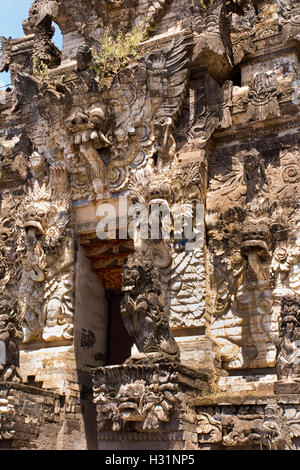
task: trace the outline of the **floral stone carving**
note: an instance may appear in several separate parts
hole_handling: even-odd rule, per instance
[[[94,402],[97,408],[98,416],[98,431],[111,430],[115,431],[132,430],[143,432],[154,431],[170,421],[171,417],[177,412],[183,416],[187,412],[190,399],[198,392],[208,391],[208,377],[195,371],[176,363],[168,364],[126,364],[122,366],[115,366],[93,369]]]

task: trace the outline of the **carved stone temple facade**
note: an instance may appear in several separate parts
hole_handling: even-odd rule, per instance
[[[23,449],[177,450],[300,449],[300,0],[213,0],[35,0],[23,24],[24,34],[21,38],[1,38],[1,71],[10,71],[12,85],[0,94],[0,448]],[[154,206],[169,216],[160,220],[156,236],[148,236],[155,223]],[[150,217],[146,231],[134,211],[140,206]],[[52,42],[54,28],[59,28],[63,38],[62,52]],[[179,231],[181,219],[191,223],[193,231]],[[169,237],[160,236],[168,225]]]

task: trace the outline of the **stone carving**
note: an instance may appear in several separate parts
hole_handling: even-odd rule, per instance
[[[248,53],[254,53],[255,50],[253,42],[255,35],[254,29],[256,20],[255,10],[250,0],[246,0],[243,15],[235,14],[232,15],[231,33],[231,38],[233,51],[234,65],[239,64],[244,57]]]
[[[120,167],[120,157],[128,165],[132,164],[134,168],[142,168],[142,163],[157,153],[158,167],[167,165],[174,159],[175,143],[172,134],[174,123],[179,113],[186,93],[187,65],[187,59],[190,43],[187,36],[179,41],[174,41],[171,46],[164,50],[148,54],[140,64],[134,64],[113,80],[109,95],[109,100],[115,125],[113,132],[114,155],[110,170],[110,176],[113,186],[121,188],[126,175],[124,166]],[[134,80],[136,84],[135,90],[131,84]],[[161,76],[162,69],[164,78]]]
[[[95,194],[100,194],[107,190],[106,171],[104,163],[98,153],[98,149],[107,147],[111,145],[111,143],[104,134],[101,128],[105,123],[105,112],[100,105],[96,104],[88,113],[84,113],[79,110],[74,110],[72,114],[67,120],[67,127],[74,133],[73,142],[73,146],[77,146],[89,165],[91,173],[91,178],[93,189]]]
[[[69,217],[70,193],[68,187],[68,182],[65,169],[60,165],[50,167],[49,183],[40,186],[37,180],[34,181],[33,187],[29,189],[22,202],[22,210],[23,218],[22,223],[25,233],[25,254],[18,293],[18,302],[22,318],[25,322],[24,337],[24,342],[28,342],[42,338],[46,341],[51,341],[57,339],[72,339],[73,319],[72,297],[73,293],[73,271],[74,251],[72,239],[65,235]]]
[[[206,62],[206,65],[209,72],[218,82],[222,82],[226,79],[226,75],[233,66],[233,60],[231,43],[230,38],[230,31],[228,18],[225,5],[221,2],[218,1],[208,7],[205,17],[201,15],[195,18],[196,42],[193,55],[193,59],[198,63],[202,61]]]
[[[298,205],[293,193],[287,190],[285,180],[288,176],[297,180],[297,164],[292,152],[285,150],[280,153],[280,168],[276,170],[276,163],[269,162],[255,149],[239,151],[232,157],[221,160],[217,157],[216,164],[211,166],[212,175],[209,186],[206,221],[210,259],[212,268],[210,281],[212,290],[211,300],[214,306],[214,312],[211,332],[220,346],[224,362],[233,367],[241,366],[249,360],[259,361],[264,355],[263,349],[268,348],[275,360],[276,354],[274,346],[267,346],[269,341],[273,344],[272,330],[277,320],[274,308],[274,295],[281,297],[280,288],[292,289],[286,280],[298,253],[294,243],[292,249],[288,240],[292,220],[297,220]],[[258,330],[258,321],[263,327],[265,338],[265,345],[257,341],[257,333],[250,333]],[[228,330],[223,325],[228,323],[232,326]],[[243,330],[247,332],[247,339],[243,337]],[[218,207],[218,200],[223,202]]]
[[[16,172],[19,174],[20,178],[25,179],[27,175],[27,169],[28,165],[27,156],[30,152],[32,147],[31,142],[25,132],[22,132],[12,137],[1,140],[0,145],[1,167],[2,171],[2,175],[6,174],[10,171]]]
[[[207,376],[204,374],[200,374],[177,363],[173,362],[162,364],[128,364],[95,369],[93,371],[93,381],[94,399],[98,412],[98,432],[110,430],[116,431],[132,429],[138,432],[146,432],[158,430],[163,425],[168,424],[172,416],[177,415],[183,418],[189,413],[190,401],[197,391],[208,389]]]
[[[18,347],[23,338],[22,328],[17,309],[16,301],[9,297],[2,294],[0,301],[0,346],[1,350],[0,371],[0,381],[20,381],[18,369],[19,364]]]
[[[12,87],[0,93],[0,378],[3,386],[0,395],[0,447],[10,447],[4,441],[13,437],[12,446],[17,448],[28,430],[35,433],[33,446],[42,446],[58,435],[54,445],[91,444],[81,426],[93,410],[86,369],[92,364],[114,361],[113,345],[106,344],[105,325],[118,301],[124,266],[122,316],[138,350],[123,364],[93,369],[94,397],[98,415],[98,447],[127,448],[135,439],[139,448],[147,441],[147,448],[252,449],[299,449],[300,417],[298,356],[300,275],[299,191],[299,105],[296,94],[299,78],[299,0],[203,0],[33,0],[21,39],[1,38],[1,71],[10,72]],[[131,37],[138,26],[148,34],[115,72],[101,73],[100,54],[106,33],[112,38]],[[116,210],[117,222],[116,238],[121,234],[125,198],[132,212],[142,204],[148,217],[146,227],[130,212],[125,240],[100,240],[97,236],[98,207],[111,203]],[[26,412],[28,384],[39,403],[32,414]],[[54,25],[60,28],[63,38],[62,53],[53,44]],[[47,418],[47,436],[37,432]],[[59,389],[63,397],[37,387]],[[155,207],[164,213],[156,226]],[[108,313],[103,287],[113,307]],[[74,429],[79,422],[78,432],[69,432],[69,418]],[[122,56],[121,47],[110,52]],[[88,274],[82,286],[82,270]],[[104,299],[98,307],[93,300]],[[84,261],[83,248],[90,263]]]
[[[206,320],[204,313],[205,308],[203,300],[204,296],[204,277],[203,248],[200,240],[192,243],[196,236],[203,235],[202,214],[196,213],[196,203],[202,201],[203,195],[203,166],[197,162],[182,167],[175,161],[171,167],[161,170],[143,171],[130,179],[131,200],[145,206],[150,214],[150,221],[153,208],[158,205],[165,211],[166,217],[162,217],[163,230],[169,235],[165,237],[162,233],[160,238],[154,241],[151,236],[145,240],[137,227],[135,234],[135,247],[148,255],[159,270],[161,281],[167,293],[165,309],[170,317],[172,327],[204,326]],[[188,240],[194,245],[187,251],[185,245]],[[195,220],[197,214],[201,227],[197,227]]]
[[[72,144],[74,151],[80,153],[88,163],[93,190],[90,198],[95,198],[122,190],[128,182],[129,173],[151,164],[151,157],[156,154],[158,161],[158,168],[167,165],[175,158],[175,141],[172,134],[175,120],[181,108],[181,104],[184,99],[187,81],[187,56],[190,45],[188,37],[179,41],[175,41],[166,49],[146,55],[139,63],[134,63],[124,69],[113,79],[109,89],[103,93],[104,102],[85,107],[81,105],[74,108],[66,122],[68,128],[73,135]]]
[[[244,416],[222,415],[221,419],[223,431],[223,445],[232,447],[246,445],[257,445],[264,446],[272,450],[287,449],[291,448],[291,442],[287,425],[287,421],[284,416],[284,412],[281,407],[277,405],[267,405],[264,410],[264,416],[258,414],[254,415]]]
[[[236,447],[246,445],[260,444],[262,439],[261,430],[263,421],[261,418],[253,416],[247,417],[246,419],[242,419],[233,415],[221,415],[221,419],[223,434],[223,442],[225,446]]]
[[[214,414],[212,408],[203,408],[200,414],[197,415],[197,432],[200,445],[201,444],[206,443],[217,444],[222,442],[222,425],[221,421],[220,416]]]
[[[159,274],[156,268],[152,262],[144,258],[141,254],[138,253],[130,256],[123,270],[123,289],[125,296],[122,302],[121,311],[124,323],[129,333],[133,337],[140,354],[135,355],[130,357],[129,362],[170,362],[179,360],[179,350],[170,330],[169,320],[165,311],[165,295],[159,278]]]
[[[15,431],[13,428],[13,418],[15,414],[15,409],[13,405],[13,397],[9,396],[6,398],[0,398],[0,424],[0,440],[8,440],[12,439],[15,435]]]
[[[174,412],[174,408],[178,402],[178,396],[179,388],[177,384],[172,382],[177,374],[168,369],[164,370],[147,370],[145,379],[138,379],[128,382],[126,375],[133,375],[130,369],[122,370],[125,374],[123,382],[119,387],[118,393],[114,393],[112,385],[108,383],[104,383],[98,388],[93,389],[96,396],[95,403],[100,412],[98,423],[98,430],[100,431],[111,426],[114,431],[120,431],[127,423],[131,422],[135,423],[136,430],[151,431],[159,428],[160,424],[169,421],[171,412]],[[150,376],[152,380],[149,382]]]
[[[18,285],[18,279],[20,272],[20,265],[17,252],[22,239],[20,233],[19,228],[13,215],[18,208],[20,201],[15,201],[10,192],[5,192],[2,196],[2,201],[3,217],[0,218],[0,347],[1,351],[0,368],[0,379],[3,381],[21,381],[18,370],[19,362],[19,345],[23,338],[21,320],[20,315],[18,311],[15,293]]]
[[[251,149],[239,151],[229,159],[225,157],[221,166],[217,159],[212,164],[211,172],[212,172],[209,188],[208,201],[208,210],[212,211],[212,201],[217,199],[217,204],[221,204],[218,201],[219,197],[226,199],[222,205],[222,212],[236,204],[247,203],[252,201],[254,197],[259,195],[260,191],[265,198],[268,193],[268,183],[266,173],[264,160],[261,154],[254,148]]]
[[[7,39],[5,37],[1,36],[0,38],[1,42],[1,69],[0,67],[1,73],[5,71],[7,72],[9,70],[9,66],[11,59],[11,38]]]
[[[248,109],[245,118],[245,122],[255,119],[261,121],[265,120],[269,116],[279,116],[280,112],[277,94],[278,96],[277,82],[276,75],[273,73],[257,72],[253,79],[249,84],[248,99]]]
[[[281,313],[278,325],[279,337],[277,338],[275,343],[277,347],[277,356],[276,367],[278,380],[283,381],[293,381],[299,379],[299,368],[298,364],[299,360],[299,350],[298,343],[300,338],[299,303],[296,298],[290,297],[288,298],[283,298],[281,304]]]
[[[287,450],[292,450],[292,443],[291,436],[294,434],[290,432],[289,423],[284,411],[280,405],[274,404],[270,404],[265,407],[265,412],[263,426],[263,444],[267,447],[272,450],[278,450],[282,449]]]
[[[291,413],[286,414],[284,409],[277,404],[267,404],[264,406],[255,406],[225,407],[214,410],[211,406],[207,409],[203,409],[197,417],[197,431],[200,444],[213,444],[223,447],[236,448],[244,448],[275,450],[288,450],[292,449],[291,435],[289,425],[290,417]],[[297,434],[296,427],[294,433]]]
[[[297,39],[299,42],[299,21],[300,23],[299,6],[297,5],[297,1],[285,1],[281,0],[279,3],[280,21],[282,28],[282,35],[284,43],[288,41],[291,38]]]
[[[172,0],[160,0],[154,4],[150,0],[136,1],[131,2],[128,0],[105,0],[98,2],[90,2],[87,0],[77,0],[74,2],[62,2],[59,0],[39,0],[39,2],[33,4],[29,12],[29,18],[23,22],[23,28],[26,34],[31,34],[42,29],[47,38],[51,32],[51,20],[55,21],[60,27],[63,34],[68,32],[67,20],[71,23],[73,28],[77,34],[81,36],[83,41],[87,42],[93,46],[97,45],[101,39],[103,32],[103,28],[110,26],[113,31],[120,29],[120,14],[122,14],[122,25],[126,31],[130,29],[137,22],[144,20],[148,28],[152,26],[163,14]]]

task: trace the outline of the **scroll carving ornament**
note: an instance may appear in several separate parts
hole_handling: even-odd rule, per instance
[[[15,434],[15,430],[13,429],[14,425],[14,421],[15,409],[13,403],[14,400],[12,396],[8,395],[6,398],[2,397],[0,399],[0,440],[9,440],[14,438]]]

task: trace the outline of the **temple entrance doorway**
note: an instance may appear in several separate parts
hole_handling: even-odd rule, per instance
[[[133,240],[123,240],[116,239],[110,240],[100,240],[94,232],[81,235],[81,244],[84,248],[85,254],[90,261],[91,270],[97,273],[100,279],[105,292],[105,299],[107,307],[107,323],[105,364],[106,366],[123,364],[126,359],[130,357],[133,344],[133,340],[129,335],[123,323],[121,312],[121,302],[124,295],[122,291],[122,275],[123,267],[127,260],[128,256],[134,252]]]
[[[110,291],[107,295],[109,312],[108,325],[107,354],[107,359],[106,366],[122,364],[131,354],[131,349],[133,345],[133,339],[129,335],[123,323],[121,312],[121,302],[124,294],[120,291]]]

